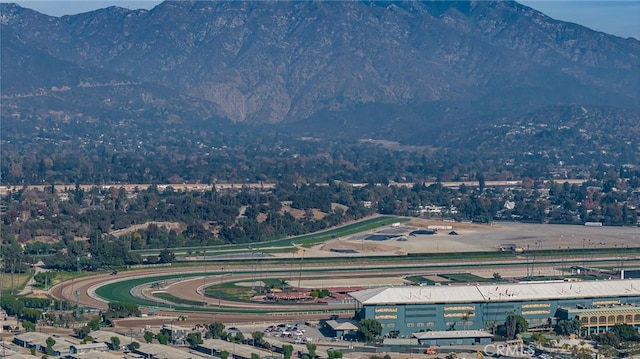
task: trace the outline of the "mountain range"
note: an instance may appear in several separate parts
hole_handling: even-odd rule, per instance
[[[44,121],[93,121],[134,122],[150,125],[183,126],[195,123],[228,121],[252,125],[265,124],[308,136],[336,136],[400,140],[423,145],[444,145],[454,134],[460,143],[483,128],[501,123],[519,123],[526,119],[543,123],[559,117],[580,127],[579,118],[586,112],[611,114],[598,120],[606,127],[612,119],[634,125],[640,120],[640,41],[632,38],[625,39],[550,18],[533,9],[512,1],[436,1],[412,2],[353,1],[165,1],[149,11],[111,7],[77,15],[52,17],[10,3],[0,3],[2,126],[18,122],[36,127]]]

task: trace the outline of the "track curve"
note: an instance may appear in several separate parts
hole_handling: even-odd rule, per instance
[[[256,268],[249,264],[236,266],[224,272],[217,270],[204,271],[204,267],[190,268],[176,268],[168,267],[121,272],[115,276],[107,274],[78,278],[54,286],[49,292],[52,297],[74,303],[78,301],[81,306],[95,308],[101,310],[107,309],[108,302],[118,298],[115,292],[101,298],[95,292],[111,283],[132,282],[131,286],[126,286],[129,296],[135,285],[157,281],[172,275],[175,282],[166,288],[167,293],[182,299],[207,302],[207,308],[186,308],[177,304],[175,310],[161,309],[175,317],[178,313],[187,313],[204,318],[220,317],[233,322],[238,320],[259,321],[267,313],[284,316],[286,312],[294,312],[296,318],[318,316],[311,311],[327,311],[331,309],[326,306],[290,303],[285,305],[260,302],[237,302],[205,296],[198,289],[204,286],[231,282],[256,280]],[[507,270],[523,272],[524,267],[531,264],[516,258],[478,261],[470,260],[453,264],[445,262],[403,263],[400,257],[397,262],[376,263],[372,258],[370,265],[359,263],[347,263],[335,266],[312,264],[303,266],[297,262],[305,278],[326,278],[328,283],[333,279],[357,275],[364,285],[367,276],[375,277],[435,274],[442,271],[471,266],[483,266],[503,273]],[[260,271],[260,278],[275,278],[290,277],[291,264],[263,266]],[[559,265],[560,258],[548,258],[537,262],[536,270],[552,270]],[[590,265],[609,265],[618,258],[603,258],[591,260]],[[353,306],[346,305],[336,309],[353,311]],[[149,300],[148,306],[164,307]]]

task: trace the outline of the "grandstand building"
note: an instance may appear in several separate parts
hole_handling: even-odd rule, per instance
[[[603,280],[603,281],[524,283],[416,287],[418,286],[376,288],[349,293],[356,301],[356,319],[374,319],[382,324],[384,335],[394,330],[405,336],[422,331],[465,330],[491,329],[504,323],[508,314],[513,313],[520,315],[526,319],[533,330],[551,326],[561,319],[567,320],[577,317],[582,321],[584,329],[592,333],[604,331],[616,324],[630,324],[640,329],[640,280]]]

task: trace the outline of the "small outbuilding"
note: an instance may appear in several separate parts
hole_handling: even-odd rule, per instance
[[[483,345],[490,344],[493,337],[492,333],[482,330],[454,330],[450,331],[437,331],[419,332],[413,333],[413,337],[417,339],[420,345],[429,346],[469,345]]]
[[[334,337],[339,338],[346,336],[354,336],[358,330],[358,322],[353,320],[347,319],[333,319],[325,321],[323,325],[326,330]]]
[[[108,345],[103,342],[98,343],[76,344],[70,346],[70,354],[82,354],[102,352],[108,351],[109,349]]]

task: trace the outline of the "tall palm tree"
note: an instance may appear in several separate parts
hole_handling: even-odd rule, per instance
[[[465,331],[468,322],[470,318],[473,314],[471,311],[467,311],[466,313],[462,315],[461,319],[463,320],[463,325]]]

